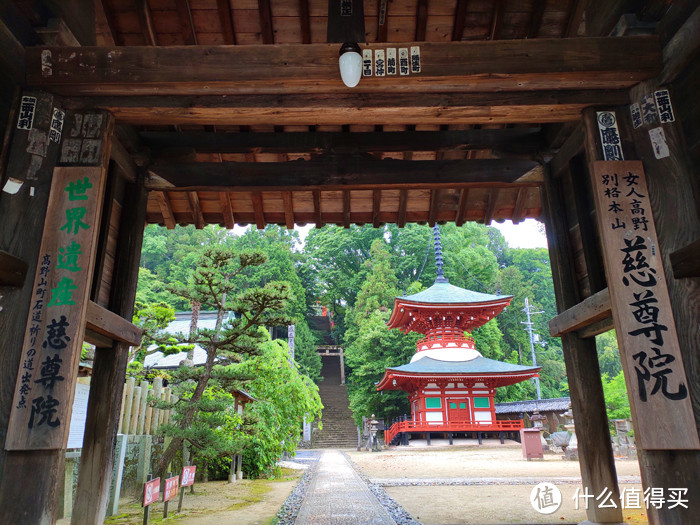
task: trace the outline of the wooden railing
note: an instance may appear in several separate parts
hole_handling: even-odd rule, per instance
[[[134,378],[128,378],[125,384],[120,419],[119,432],[124,434],[147,435],[155,435],[160,425],[170,423],[172,415],[172,409],[161,409],[150,406],[148,397],[173,403],[178,400],[177,396],[173,395],[170,388],[162,386],[162,378],[155,377],[151,386],[147,381],[142,381],[139,386],[135,385]]]
[[[394,437],[403,432],[477,432],[500,431],[518,431],[524,427],[523,420],[472,421],[453,421],[446,424],[407,420],[394,423],[391,427],[385,430],[385,444],[390,444]]]

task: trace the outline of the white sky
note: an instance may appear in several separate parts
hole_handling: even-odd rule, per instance
[[[500,223],[493,222],[491,225],[501,231],[510,247],[515,248],[547,248],[547,242],[544,234],[542,224],[533,219],[526,219],[515,226],[511,221],[507,221]],[[294,228],[298,231],[303,242],[308,232],[313,226],[308,225],[303,227],[297,226]],[[237,225],[233,230],[240,235],[246,229]]]

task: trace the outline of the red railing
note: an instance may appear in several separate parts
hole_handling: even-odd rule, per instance
[[[524,427],[523,420],[499,420],[491,422],[467,421],[453,421],[446,424],[442,423],[417,422],[409,420],[396,422],[388,429],[385,430],[385,444],[390,444],[394,437],[403,432],[466,432],[509,431],[518,431]]]

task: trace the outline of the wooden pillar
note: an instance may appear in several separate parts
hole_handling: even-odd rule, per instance
[[[672,86],[661,87],[652,80],[638,85],[631,91],[630,98],[633,103],[639,103],[644,97],[664,88],[669,87],[672,106],[675,112],[675,121],[661,123],[658,119],[649,123],[644,122],[632,132],[636,154],[643,163],[668,289],[694,414],[696,427],[700,432],[700,353],[697,348],[700,337],[700,277],[674,278],[670,257],[672,253],[700,239],[697,167],[692,165],[688,156],[681,123],[683,115],[679,114]],[[638,452],[644,485],[650,487],[680,487],[688,489],[689,509],[679,508],[669,509],[666,505],[660,509],[649,509],[649,519],[652,524],[686,524],[697,523],[700,512],[700,500],[692,495],[700,494],[700,450],[647,450]],[[667,151],[661,146],[655,153],[649,136],[661,128]],[[652,425],[653,421],[641,422]]]
[[[29,92],[22,95],[33,99],[34,109],[30,111],[24,103],[17,111],[12,123],[14,134],[5,171],[0,177],[0,248],[27,263],[27,272],[22,287],[0,287],[0,332],[2,336],[2,349],[0,355],[0,503],[5,523],[51,523],[57,516],[59,488],[63,481],[65,454],[55,450],[19,452],[7,452],[4,448],[16,384],[17,373],[20,365],[29,310],[32,305],[34,277],[39,258],[40,248],[53,171],[60,149],[60,140],[49,140],[53,113],[57,108],[60,112],[61,102],[50,94]],[[8,185],[10,178],[17,182]],[[13,193],[19,182],[22,186]]]
[[[103,523],[107,506],[113,467],[113,453],[118,427],[129,348],[127,343],[115,342],[111,348],[98,348],[95,355],[85,432],[76,497],[71,523],[83,525]],[[147,193],[143,184],[143,178],[139,177],[135,183],[127,186],[120,226],[110,302],[110,310],[129,320],[132,318],[138,277],[138,269],[141,252],[146,214]]]
[[[581,474],[583,484],[591,494],[599,495],[606,490],[613,491],[613,499],[617,501],[618,508],[599,508],[600,501],[591,497],[587,511],[588,519],[595,523],[622,523],[622,513],[619,507],[619,492],[599,367],[594,338],[582,339],[574,334],[563,334],[562,343],[573,411],[575,416]],[[558,312],[562,312],[580,302],[576,281],[572,271],[573,267],[568,238],[568,227],[559,184],[545,165],[545,180],[542,197],[545,224]]]

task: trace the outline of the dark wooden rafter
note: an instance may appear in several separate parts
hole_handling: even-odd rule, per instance
[[[327,19],[327,33],[326,42],[331,43],[335,43],[354,42],[361,43],[366,41],[365,32],[364,7],[364,2],[355,0],[341,7],[342,2],[335,0],[328,0]],[[350,13],[341,13],[341,8],[350,7]],[[336,47],[336,57],[339,49]]]
[[[253,205],[256,227],[261,230],[265,228],[265,223],[266,225],[264,214],[262,193],[259,191],[254,191],[251,196]]]
[[[520,188],[517,195],[512,217],[512,221],[515,225],[523,221],[523,213],[525,201],[525,198],[527,194],[527,188]]]
[[[286,191],[307,189],[342,190],[349,188],[358,189],[420,188],[466,186],[476,184],[497,187],[511,184],[538,166],[536,162],[524,160],[488,159],[428,161],[409,161],[358,156],[323,156],[307,161],[274,162],[182,163],[152,165],[149,170],[153,176],[146,184],[151,189],[178,191],[204,191],[216,188],[220,189],[277,190]],[[536,180],[523,185],[537,185]]]
[[[157,201],[163,217],[164,223],[167,229],[174,229],[177,223],[176,222],[170,201],[166,192],[156,191],[153,193]]]
[[[265,153],[300,153],[326,151],[359,152],[395,152],[491,149],[511,153],[535,153],[543,147],[540,127],[523,127],[498,129],[477,129],[444,131],[350,132],[221,133],[193,132],[162,132],[144,131],[139,133],[144,145],[157,155],[159,150],[179,150],[192,148],[201,153],[246,153],[254,151]]]
[[[343,224],[344,228],[349,228],[351,223],[351,196],[350,191],[344,189],[343,194]]]
[[[399,195],[399,204],[397,225],[401,228],[405,227],[406,221],[407,202],[408,194],[408,190],[402,189]]]
[[[274,44],[274,34],[272,12],[270,0],[258,0],[258,7],[261,31],[261,35],[263,44]]]
[[[426,39],[427,24],[428,14],[428,0],[417,0],[416,17],[416,25],[415,36],[414,40],[417,42],[424,42]]]
[[[227,229],[233,229],[235,224],[235,220],[233,212],[233,208],[231,203],[230,196],[228,192],[221,192],[219,195],[221,206],[224,224]]]
[[[587,1],[588,0],[572,0],[570,7],[569,14],[566,27],[562,36],[568,38],[577,36],[579,28],[582,22]]]
[[[151,46],[157,46],[158,44],[157,34],[155,28],[148,0],[136,0],[137,14],[146,45]]]
[[[455,218],[455,222],[456,226],[462,226],[466,221],[467,205],[469,194],[469,188],[461,188],[460,193],[456,217]]]
[[[105,0],[95,0],[95,22],[96,28],[102,33],[106,46],[113,46],[118,45],[117,36],[118,34],[114,26],[113,20],[108,6]]]
[[[430,191],[430,200],[428,212],[428,225],[432,227],[436,224],[438,219],[439,205],[439,189],[435,188]]]
[[[380,189],[373,190],[372,213],[372,223],[374,228],[379,228],[381,223],[380,221],[381,207],[381,201],[382,195]]]
[[[217,8],[222,31],[224,44],[229,45],[233,45],[237,44],[234,28],[233,11],[230,4],[230,0],[217,0]]]
[[[285,224],[288,229],[293,229],[295,224],[294,212],[293,203],[293,197],[292,192],[288,191],[284,191],[282,195],[283,196],[284,210],[285,220]]]
[[[673,270],[673,274],[676,279],[691,277],[700,277],[700,238],[686,246],[670,254],[670,259]]]
[[[454,24],[453,23],[452,41],[461,41],[463,37],[464,31],[466,24],[466,18],[467,8],[469,0],[457,0],[457,4],[455,9]]]
[[[487,204],[484,214],[484,218],[483,221],[485,225],[490,225],[493,219],[496,208],[496,204],[499,194],[499,188],[493,188],[489,190]]]
[[[583,125],[578,124],[561,146],[556,154],[550,162],[552,176],[557,176],[568,167],[572,158],[582,152],[584,148],[585,132]]]
[[[28,264],[24,261],[4,251],[0,250],[0,287],[7,286],[17,287],[19,288],[23,286],[28,268]]]
[[[133,161],[132,157],[116,136],[112,137],[110,152],[111,159],[115,162],[122,176],[129,182],[135,182],[137,177],[137,173],[139,169]]]
[[[183,38],[186,45],[197,45],[197,37],[193,21],[189,0],[176,0],[176,4],[181,26]]]
[[[113,48],[50,48],[52,59],[52,75],[42,74],[41,62],[44,47],[27,47],[27,85],[43,89],[63,90],[70,95],[157,95],[270,94],[347,94],[348,90],[339,79],[337,61],[337,46],[332,44],[293,45],[120,47],[116,54]],[[633,36],[613,38],[557,39],[529,39],[514,41],[425,42],[420,44],[422,67],[419,75],[364,78],[360,89],[366,94],[376,90],[388,96],[393,95],[392,88],[400,88],[401,93],[482,93],[482,98],[495,98],[493,93],[483,94],[485,90],[532,91],[536,85],[535,97],[546,90],[624,89],[660,73],[661,52],[657,36]],[[368,44],[367,49],[379,49],[382,44]]]
[[[388,21],[390,5],[390,0],[378,0],[377,4],[378,8],[377,21],[377,35],[376,42],[386,42],[388,38]]]
[[[546,6],[546,0],[533,0],[533,5],[530,22],[528,26],[527,33],[527,38],[536,38],[539,32],[540,28],[542,24],[544,13]]]
[[[663,57],[664,67],[659,79],[660,84],[666,84],[674,81],[679,74],[686,70],[687,66],[696,58],[700,52],[700,31],[697,30],[700,25],[700,7],[697,7],[663,49]]]
[[[322,220],[321,201],[321,191],[317,189],[312,191],[313,199],[313,205],[314,211],[315,223],[317,227],[322,227],[324,224]]]
[[[488,40],[498,40],[500,37],[502,28],[504,12],[505,8],[505,0],[496,0],[494,4],[492,15],[491,26]]]
[[[310,10],[309,4],[309,0],[299,0],[299,5],[301,40],[301,44],[310,44],[311,42]]]
[[[188,191],[187,194],[188,199],[194,224],[197,229],[201,229],[204,227],[205,223],[202,212],[199,197],[196,191]]]

